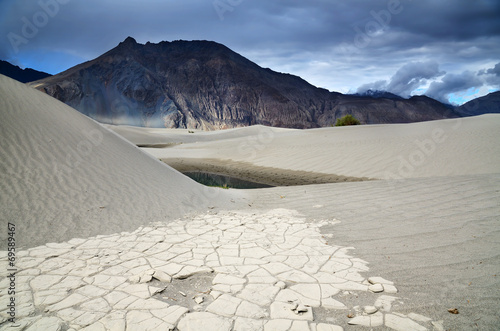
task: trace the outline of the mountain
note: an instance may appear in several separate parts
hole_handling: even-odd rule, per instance
[[[488,113],[500,113],[500,91],[496,91],[488,94],[488,95],[474,99],[466,103],[461,106],[456,108],[456,111],[460,114],[464,116],[473,116],[480,115]]]
[[[335,123],[335,119],[346,114],[352,114],[363,123],[404,123],[439,119],[459,116],[454,111],[432,99],[393,99],[346,95],[315,87],[298,76],[280,73],[259,66],[223,45],[209,41],[180,41],[139,44],[129,36],[116,47],[96,59],[76,66],[57,75],[29,84],[62,101],[83,113],[103,123],[122,124],[151,127],[184,128],[195,128],[209,130],[259,124],[278,127],[309,128],[328,126]]]
[[[29,68],[23,69],[10,63],[6,61],[0,60],[0,73],[6,76],[21,82],[24,83],[30,82],[42,79],[51,76],[51,75],[47,73],[34,70]]]

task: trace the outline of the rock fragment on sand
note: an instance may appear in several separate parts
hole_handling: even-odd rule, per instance
[[[383,292],[384,290],[384,288],[382,284],[373,284],[375,285],[370,285],[368,288],[369,291],[376,293]]]
[[[350,325],[357,325],[369,327],[375,327],[383,325],[384,321],[384,317],[382,313],[378,312],[376,312],[376,313],[368,315],[363,315],[354,317],[348,321],[349,326]]]
[[[308,311],[308,307],[304,306],[306,305],[299,304],[294,310],[295,313],[297,314],[306,313]]]
[[[350,325],[359,325],[369,327],[371,326],[371,320],[369,316],[357,316],[352,318],[348,321],[349,326]]]
[[[164,282],[170,283],[172,279],[172,277],[168,274],[167,273],[160,270],[155,270],[154,274],[152,276],[159,281]]]
[[[153,296],[157,294],[161,293],[167,288],[165,287],[157,287],[149,286],[149,291],[151,296]]]
[[[327,309],[346,309],[347,307],[342,303],[330,297],[321,300],[321,306]]]
[[[368,280],[369,283],[372,284],[382,284],[393,285],[395,284],[391,281],[389,281],[381,277],[369,277]]]
[[[130,276],[128,279],[129,282],[134,283],[140,283],[141,278],[140,275],[132,275],[134,276]]]
[[[142,274],[147,275],[152,275],[150,276],[154,275],[155,271],[154,269],[150,269],[143,272],[145,273]]]
[[[278,281],[275,285],[277,287],[281,289],[285,289],[286,287],[286,283],[282,281]]]
[[[379,310],[374,306],[365,306],[364,309],[365,313],[368,314],[373,314],[377,312]]]
[[[134,283],[146,283],[151,282],[153,278],[163,282],[171,282],[171,276],[164,272],[160,270],[154,270],[150,269],[145,271],[138,275],[133,275],[128,278],[129,282]]]
[[[390,294],[394,294],[398,293],[398,291],[396,287],[392,285],[384,284],[382,284],[383,288],[383,292]]]
[[[306,311],[299,314],[295,312],[292,308],[294,304],[282,302],[273,302],[270,307],[270,311],[271,319],[276,319],[299,320],[306,320],[313,321],[313,313],[311,307],[306,307]]]
[[[222,294],[222,292],[214,290],[213,289],[210,293],[210,294],[214,300],[221,296]]]
[[[147,283],[151,281],[153,277],[151,276],[153,275],[148,274],[144,274],[142,275],[141,275],[139,283]]]

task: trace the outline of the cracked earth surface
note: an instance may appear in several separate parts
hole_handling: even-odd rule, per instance
[[[156,223],[133,232],[99,236],[86,239],[73,239],[64,243],[54,243],[17,252],[16,272],[16,322],[10,324],[7,304],[9,279],[5,277],[0,281],[1,304],[0,309],[0,330],[238,330],[291,330],[336,331],[355,325],[370,328],[379,326],[396,330],[413,330],[442,329],[442,323],[418,314],[403,315],[391,311],[392,305],[398,302],[397,289],[392,282],[379,277],[365,277],[369,270],[367,262],[349,255],[350,247],[332,246],[320,232],[321,226],[338,222],[334,220],[309,223],[294,211],[281,209],[258,213],[242,212],[213,212],[168,223]],[[366,293],[373,296],[373,304],[368,306],[351,305],[357,293]],[[2,253],[1,267],[7,271],[6,251]]]

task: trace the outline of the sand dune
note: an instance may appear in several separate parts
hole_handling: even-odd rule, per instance
[[[153,221],[168,220],[205,207],[213,201],[213,194],[205,192],[205,188],[158,161],[101,125],[55,99],[4,76],[0,76],[0,110],[1,114],[0,129],[0,213],[3,225],[9,222],[16,223],[18,230],[17,240],[19,246],[31,247],[48,242],[59,242],[73,238],[131,230]],[[0,240],[3,248],[6,243],[6,231],[2,231]],[[219,190],[220,198],[226,193]]]
[[[105,126],[115,132],[137,145],[152,145],[177,144],[192,143],[212,141],[218,141],[238,138],[250,136],[262,137],[258,139],[263,139],[265,135],[281,132],[287,132],[291,131],[300,132],[300,130],[289,129],[269,127],[258,125],[248,127],[236,128],[218,131],[206,131],[182,129],[173,129],[151,128],[112,125],[106,124]]]
[[[500,172],[500,122],[500,115],[493,114],[475,117],[408,124],[326,128],[306,130],[279,130],[263,127],[245,128],[232,131],[229,140],[225,131],[208,133],[199,132],[189,135],[179,135],[168,129],[160,129],[155,131],[157,142],[166,143],[174,140],[177,145],[170,148],[145,148],[144,150],[156,157],[163,159],[184,158],[244,162],[252,165],[329,174],[351,177],[366,177],[378,179],[393,179],[493,173]],[[119,128],[119,133],[137,143],[127,129]],[[221,140],[213,140],[218,134]],[[142,128],[133,130],[144,132]]]

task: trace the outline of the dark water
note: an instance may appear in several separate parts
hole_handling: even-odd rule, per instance
[[[185,172],[184,174],[194,180],[204,185],[209,186],[223,187],[241,189],[267,188],[272,187],[272,186],[267,185],[244,180],[228,176],[208,173],[202,172]]]

